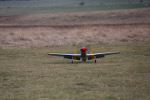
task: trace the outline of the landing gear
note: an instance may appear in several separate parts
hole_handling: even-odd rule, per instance
[[[96,63],[96,59],[94,59],[95,64]]]
[[[72,60],[72,63],[74,63],[74,60]]]
[[[74,58],[72,56],[72,63],[74,63]]]
[[[96,64],[96,56],[94,56],[94,61]]]

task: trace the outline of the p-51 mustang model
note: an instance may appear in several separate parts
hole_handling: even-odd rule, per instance
[[[87,54],[87,48],[85,47],[83,47],[80,49],[81,53],[82,54],[69,54],[55,53],[48,53],[48,55],[59,56],[63,56],[63,57],[68,59],[72,59],[72,63],[74,63],[74,60],[78,60],[83,59],[81,60],[85,62],[88,58],[88,60],[94,59],[95,64],[96,63],[96,59],[99,58],[101,58],[105,56],[106,55],[119,54],[121,53],[119,52],[105,52],[101,53]]]

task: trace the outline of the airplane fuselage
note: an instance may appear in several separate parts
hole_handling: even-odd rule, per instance
[[[84,60],[84,63],[87,59],[87,54],[86,56],[87,49],[84,47],[82,47],[80,51],[81,51],[81,56],[83,62]]]
[[[82,54],[84,53],[81,53],[82,62],[83,60],[85,62],[87,58],[86,53]]]

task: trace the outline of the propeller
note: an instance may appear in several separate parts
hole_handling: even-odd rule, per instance
[[[92,46],[93,44],[89,42],[85,41],[82,41],[75,44],[75,53],[80,54],[81,53],[80,49],[83,47],[86,47],[87,49],[87,53],[91,53],[92,51]]]

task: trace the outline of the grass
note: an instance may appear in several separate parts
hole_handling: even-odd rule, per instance
[[[76,7],[35,7],[31,8],[33,7],[29,8],[31,7],[27,8],[8,8],[0,9],[0,13],[1,17],[3,15],[20,15],[35,14],[48,14],[61,13],[65,13],[80,12],[98,11],[109,10],[115,10],[124,9],[128,9],[143,8],[150,7],[150,5],[145,6],[144,4],[133,4],[127,5],[129,4],[124,4],[122,5],[116,5],[118,6],[111,5],[95,6],[88,6],[80,7],[82,6]]]
[[[141,8],[150,7],[149,1],[148,0],[144,0],[144,3],[140,3],[139,0],[133,0],[129,2],[128,0],[95,0],[91,2],[91,0],[62,0],[60,1],[14,1],[0,2],[0,14],[1,16],[8,15],[15,15],[38,14],[56,13],[64,13],[81,12],[97,11],[108,10],[126,9],[130,9]],[[84,6],[80,6],[79,3],[81,2],[85,2],[85,4]]]
[[[40,99],[47,100],[101,100],[99,99],[106,100],[114,100],[118,99],[125,100],[150,100],[150,84],[149,86],[150,81],[149,76],[150,78],[150,61],[149,63],[150,57],[150,50],[149,41],[133,41],[131,42],[102,43],[96,44],[92,46],[92,52],[120,51],[122,51],[120,55],[107,56],[101,59],[97,59],[97,63],[95,65],[94,61],[88,61],[84,63],[80,61],[75,61],[75,63],[71,65],[71,60],[65,59],[61,57],[52,57],[47,55],[47,53],[52,52],[73,53],[75,47],[70,45],[68,46],[56,46],[46,47],[28,48],[0,49],[0,99],[3,100],[42,100]]]

